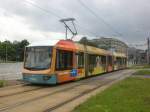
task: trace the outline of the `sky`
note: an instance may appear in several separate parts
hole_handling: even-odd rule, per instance
[[[65,39],[65,29],[63,24],[58,21],[62,18],[68,18],[72,17],[76,19],[75,23],[79,35],[77,35],[73,40],[79,40],[83,36],[88,36],[89,39],[103,37],[111,37],[119,39],[125,42],[130,45],[141,44],[146,44],[146,39],[150,34],[150,21],[149,23],[150,17],[150,0],[0,0],[0,41],[8,40],[12,41],[26,39],[32,42],[50,39],[54,40],[57,39]],[[94,13],[92,13],[85,7],[88,7]]]

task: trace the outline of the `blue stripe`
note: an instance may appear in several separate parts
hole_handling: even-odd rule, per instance
[[[45,75],[41,75],[31,74],[33,75],[27,74],[23,74],[23,80],[30,83],[39,84],[56,84],[57,82],[57,80],[56,75],[50,75],[52,76]]]

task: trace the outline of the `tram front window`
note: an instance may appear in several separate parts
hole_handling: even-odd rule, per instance
[[[28,47],[26,48],[25,57],[25,61],[24,66],[26,69],[35,70],[44,70],[49,68],[51,63],[52,51],[52,47],[42,46],[42,47],[40,46],[38,47]]]

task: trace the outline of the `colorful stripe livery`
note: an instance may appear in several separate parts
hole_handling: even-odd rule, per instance
[[[76,80],[94,75],[97,75],[103,73],[110,72],[116,70],[122,69],[126,67],[126,58],[125,54],[117,53],[112,53],[108,51],[102,49],[73,42],[74,41],[68,40],[56,40],[54,41],[48,41],[44,42],[34,43],[26,47],[24,58],[24,66],[22,74],[23,74],[23,80],[30,83],[41,84],[54,84],[67,82]]]

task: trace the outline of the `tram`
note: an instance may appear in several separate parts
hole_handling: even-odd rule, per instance
[[[49,40],[51,41],[39,42],[31,44],[25,48],[24,59],[24,64],[22,73],[24,81],[35,84],[54,84],[63,83],[65,82],[77,80],[83,78],[101,74],[104,73],[111,72],[115,70],[118,70],[126,68],[126,64],[127,58],[125,54],[121,53],[113,53],[109,51],[94,47],[77,43],[74,42],[70,40]]]

